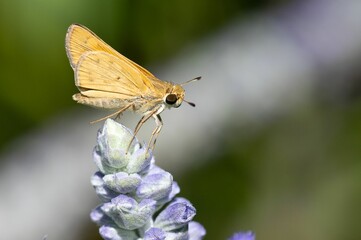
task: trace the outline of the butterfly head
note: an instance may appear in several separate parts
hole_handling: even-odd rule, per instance
[[[164,98],[164,102],[169,108],[172,107],[178,108],[182,103],[183,101],[187,103],[193,107],[195,107],[195,104],[184,99],[185,91],[181,85],[175,84],[177,85],[173,85],[173,86],[167,94],[166,94]]]
[[[165,95],[164,100],[165,104],[169,107],[173,107],[177,108],[181,105],[184,100],[185,90],[179,85],[173,85],[173,86],[167,94]]]

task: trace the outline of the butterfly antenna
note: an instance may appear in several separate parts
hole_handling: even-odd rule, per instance
[[[195,107],[197,105],[195,103],[184,100],[182,100],[190,105],[190,106]]]
[[[201,78],[201,76],[194,78],[180,84],[180,86],[182,86],[189,83],[200,80]]]

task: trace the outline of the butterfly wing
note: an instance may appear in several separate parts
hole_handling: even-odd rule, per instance
[[[143,95],[148,95],[149,89],[144,83],[142,73],[136,68],[135,68],[126,61],[106,52],[98,51],[93,51],[82,54],[75,69],[75,83],[82,94],[91,97],[107,97],[111,96],[112,98],[125,99],[125,100],[140,97]]]
[[[101,39],[94,33],[90,30],[84,26],[77,24],[72,24],[68,29],[66,36],[66,51],[71,65],[74,70],[81,56],[85,53],[91,51],[103,51],[122,59],[132,65],[136,68],[148,78],[152,79],[155,78],[154,75],[144,68],[119,53]]]

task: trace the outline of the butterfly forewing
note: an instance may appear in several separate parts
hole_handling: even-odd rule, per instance
[[[75,69],[78,62],[81,56],[85,53],[91,51],[103,51],[122,59],[137,68],[141,72],[148,78],[154,78],[154,75],[144,68],[119,53],[97,36],[97,35],[87,28],[81,25],[76,24],[72,24],[68,29],[66,37],[66,51],[72,67]]]

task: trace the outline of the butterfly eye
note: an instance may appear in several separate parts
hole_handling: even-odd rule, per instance
[[[166,100],[165,98],[167,104],[172,105],[176,103],[177,101],[178,100],[176,95],[174,94],[169,94],[168,96],[167,94]]]

